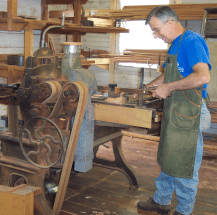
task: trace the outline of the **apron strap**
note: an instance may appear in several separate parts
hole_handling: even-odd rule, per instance
[[[180,39],[179,42],[176,55],[178,56],[178,53],[179,47],[181,43],[182,39],[184,35],[188,29],[185,29],[185,30],[182,34]]]

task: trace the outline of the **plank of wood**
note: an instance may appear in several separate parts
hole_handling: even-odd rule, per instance
[[[94,64],[109,64],[110,63],[110,59],[108,58],[90,58],[86,60],[89,61],[94,61],[93,65]]]
[[[71,4],[76,3],[77,0],[44,0],[46,4]],[[81,5],[82,4],[86,4],[88,0],[80,0]]]
[[[122,130],[122,133],[126,136],[134,137],[143,139],[155,141],[159,142],[160,141],[160,137],[159,136],[155,136],[143,134],[141,134],[134,132],[130,132]]]
[[[49,31],[49,33],[62,34],[67,33],[69,34],[73,32],[77,32],[85,34],[86,33],[129,33],[129,29],[122,28],[106,27],[96,27],[80,26],[75,24],[65,23],[65,27],[62,29],[54,29]],[[47,23],[46,27],[50,26],[51,25],[59,25],[62,23],[49,22],[45,22]],[[1,30],[1,26],[0,28]]]
[[[122,107],[123,106],[108,105],[96,103],[95,106],[95,120],[103,121],[121,124],[136,126],[140,127],[151,128],[152,114],[152,110],[134,108]]]
[[[87,20],[92,21],[94,22],[94,26],[105,27],[107,26],[114,27],[114,21],[115,21],[114,19],[110,19],[96,18],[89,18],[88,16]]]
[[[121,10],[114,10],[106,11],[106,16],[113,17],[117,19],[136,20],[141,20],[146,19],[151,10],[158,6],[162,6],[160,5],[140,5],[138,6],[126,6]],[[173,8],[176,12],[179,17],[180,20],[203,20],[204,8],[213,7],[217,7],[217,4],[170,4],[169,6]],[[98,15],[99,15],[103,16],[103,12],[98,11]],[[212,17],[216,17],[216,15],[212,15]]]
[[[26,186],[21,185],[16,188],[9,187],[0,185],[0,206],[1,208],[0,213],[1,215],[5,214],[16,215],[33,215],[34,213],[34,193],[31,188],[29,188]],[[11,207],[11,202],[14,205],[12,206]]]

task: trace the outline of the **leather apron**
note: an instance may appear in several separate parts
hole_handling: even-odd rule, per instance
[[[189,89],[191,90],[173,91],[171,97],[167,97],[164,101],[163,114],[161,126],[161,130],[159,146],[158,151],[157,161],[160,166],[162,171],[167,174],[174,177],[189,178],[193,178],[193,175],[195,159],[197,144],[199,128],[202,97],[201,89]],[[178,70],[177,63],[178,49],[176,55],[167,54],[166,58],[166,62],[164,83],[168,83],[170,82],[177,81],[183,78]],[[181,36],[179,43],[178,50],[180,45],[182,39],[185,32]]]

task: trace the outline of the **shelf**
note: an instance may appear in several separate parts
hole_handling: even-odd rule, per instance
[[[78,0],[44,0],[42,1],[46,4],[72,4]],[[81,5],[82,4],[85,4],[89,1],[87,0],[80,0]]]
[[[83,34],[90,33],[129,33],[129,29],[122,28],[116,27],[94,27],[84,26],[73,24],[65,23],[65,27],[60,29],[54,29],[49,31],[49,33],[58,34],[68,34],[76,32]],[[46,28],[52,25],[60,25],[60,23],[54,23],[46,22]]]
[[[139,6],[126,6],[121,10],[105,10],[101,9],[92,17],[108,17],[116,19],[121,19],[129,21],[132,20],[146,20],[147,17],[151,10],[162,5],[149,5],[145,6],[141,5]],[[216,8],[217,4],[171,4],[167,5],[169,6],[175,10],[180,20],[201,20],[203,19],[204,11],[205,8]],[[216,14],[211,16],[212,17],[217,17]]]
[[[0,69],[1,73],[0,77],[8,78],[10,83],[19,82],[20,82],[23,77],[25,69],[25,67],[23,66],[9,65],[5,63],[0,63]],[[86,60],[81,60],[81,63],[83,68],[87,68],[91,66],[92,65],[94,65],[104,69],[108,69],[108,66],[110,62],[110,59],[106,58],[89,58]],[[58,57],[62,58],[62,54],[57,54]]]
[[[52,25],[61,25],[61,22],[53,22],[42,20],[38,20],[24,19],[20,18],[9,20],[11,19],[5,18],[1,18],[0,21],[0,30],[5,31],[21,31],[27,29],[37,30],[41,30],[48,27]],[[54,29],[48,32],[50,33],[65,34],[74,33],[72,32],[87,33],[128,33],[129,31],[130,30],[124,28],[110,27],[95,27],[83,26],[75,24],[65,23],[65,27],[61,29]]]
[[[3,31],[21,31],[25,29],[37,30],[41,30],[42,29],[46,26],[46,22],[42,20],[36,20],[17,18],[19,17],[13,19],[5,18],[1,18],[0,21],[0,30]]]

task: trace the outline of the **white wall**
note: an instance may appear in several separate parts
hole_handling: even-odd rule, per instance
[[[34,16],[40,18],[41,16],[41,0],[18,0],[18,7],[17,14],[19,15]],[[1,11],[7,11],[7,0],[0,0],[0,5]]]
[[[9,32],[4,31],[0,31],[0,54],[24,54],[24,31],[18,32],[9,31]],[[41,17],[41,0],[18,0],[18,5],[17,14],[19,15],[32,16],[36,17],[40,19]],[[34,39],[33,50],[35,51],[39,48],[41,31],[34,31],[33,41]],[[7,0],[0,0],[0,10],[3,11],[7,12]],[[7,106],[3,105],[0,105],[0,116],[2,115],[6,115],[7,113]],[[4,121],[0,120],[0,127],[4,127],[5,125]],[[0,83],[6,83],[6,81],[4,78],[0,78]]]
[[[90,33],[81,37],[82,47],[82,48],[88,50],[90,47],[92,50],[95,49],[104,50],[109,51],[110,43],[110,34],[96,34]],[[102,86],[108,85],[109,75],[109,71],[95,66],[91,66],[88,70],[92,72],[95,75],[97,82],[98,85],[104,85]],[[110,9],[110,0],[90,0],[84,5],[84,9],[98,9],[96,8],[103,9]]]
[[[7,54],[23,54],[24,52],[24,31],[18,32],[11,32],[0,31],[0,53],[2,54],[6,53]],[[39,20],[41,17],[41,0],[18,0],[18,4],[17,15],[33,16],[38,18]],[[34,51],[39,48],[41,31],[34,31],[34,35],[33,39],[34,41],[33,48],[34,46]],[[1,11],[3,11],[7,12],[7,0],[0,0],[0,5]]]

